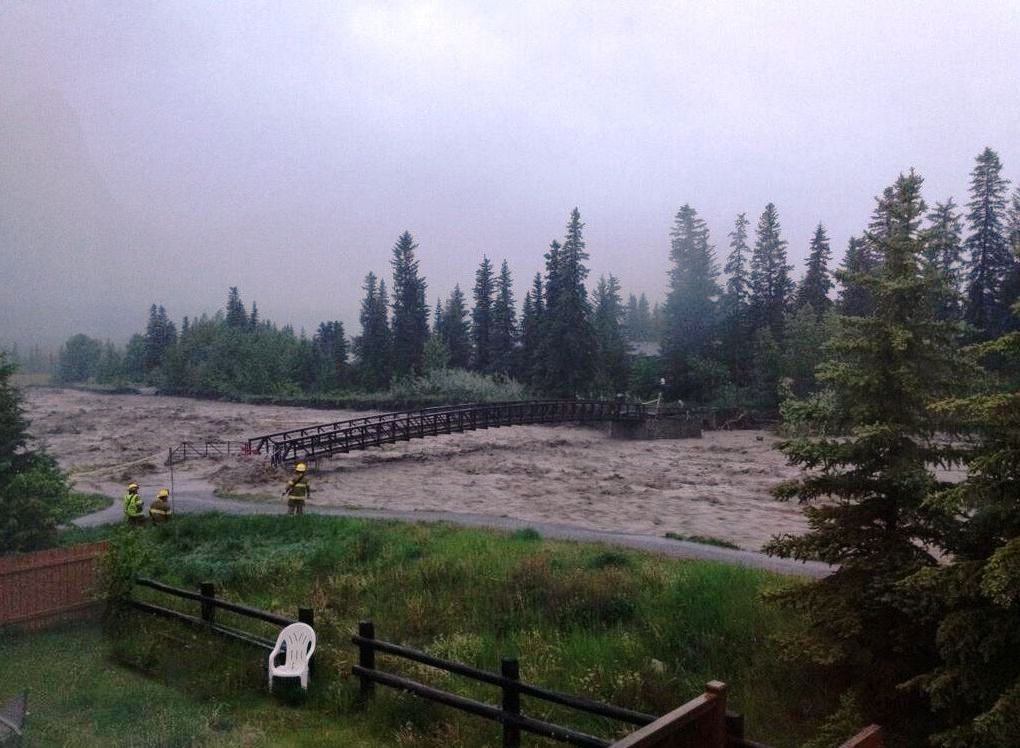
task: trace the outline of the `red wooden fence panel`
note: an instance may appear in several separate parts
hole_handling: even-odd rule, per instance
[[[109,544],[100,542],[0,558],[0,626],[11,625],[32,629],[42,628],[70,617],[83,617],[93,614],[102,604],[97,598],[99,560]]]

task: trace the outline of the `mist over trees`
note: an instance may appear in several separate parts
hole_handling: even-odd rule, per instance
[[[709,228],[692,203],[678,208],[662,250],[667,296],[653,303],[644,290],[626,291],[612,273],[589,286],[588,254],[580,211],[575,208],[567,218],[564,235],[551,241],[521,298],[508,263],[482,255],[467,296],[459,283],[444,297],[427,299],[428,285],[420,269],[430,261],[409,231],[399,234],[392,248],[388,280],[371,271],[365,277],[357,330],[347,330],[340,321],[323,321],[311,336],[262,318],[253,300],[250,313],[237,287],[229,287],[223,311],[182,318],[179,329],[162,303],[152,303],[144,329],[123,348],[79,334],[66,341],[53,367],[58,382],[145,383],[171,393],[290,395],[385,391],[397,382],[439,370],[466,370],[499,382],[517,381],[537,396],[655,398],[660,393],[691,405],[775,411],[784,397],[808,395],[819,387],[815,371],[843,317],[870,317],[876,310],[872,279],[882,271],[885,244],[896,227],[896,187],[881,191],[862,234],[850,238],[837,267],[823,220],[809,237],[785,237],[779,207],[767,202],[753,226],[746,212],[737,214],[726,237],[725,261],[720,260]],[[938,320],[968,322],[960,340],[988,340],[1017,326],[1007,310],[1020,292],[1020,269],[1012,249],[1020,242],[1020,188],[1010,194],[997,153],[987,148],[975,160],[966,215],[952,198],[936,203],[917,220],[923,241],[918,268],[931,278],[931,302]],[[797,281],[787,254],[791,240],[808,251]]]

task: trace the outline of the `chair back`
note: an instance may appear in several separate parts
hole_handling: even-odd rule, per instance
[[[281,647],[281,643],[286,645],[286,654],[285,667],[301,666],[307,662],[315,650],[316,636],[311,626],[301,622],[288,625],[280,633],[276,645],[278,651]]]

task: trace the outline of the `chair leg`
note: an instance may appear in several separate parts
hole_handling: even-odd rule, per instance
[[[271,671],[268,676],[268,689],[270,693],[272,692],[273,684],[273,676]]]
[[[308,685],[308,676],[309,672],[307,668],[301,673],[301,683],[303,690],[307,691]]]

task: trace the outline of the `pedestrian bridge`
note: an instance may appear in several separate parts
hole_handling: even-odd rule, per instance
[[[273,464],[293,464],[418,438],[517,425],[598,422],[625,422],[640,424],[650,416],[644,404],[616,401],[585,400],[540,400],[445,406],[381,414],[263,435],[248,440],[245,453],[268,455]]]

